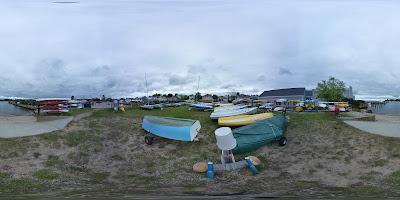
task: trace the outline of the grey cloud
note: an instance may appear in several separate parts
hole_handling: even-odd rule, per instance
[[[169,80],[169,85],[175,86],[176,85],[182,85],[187,84],[193,82],[193,80],[191,80],[187,75],[186,77],[184,76],[170,75]]]
[[[400,3],[393,1],[378,3],[371,1],[291,1],[255,1],[250,4],[239,1],[222,0],[217,2],[205,1],[184,2],[132,1],[87,1],[71,6],[52,5],[45,0],[35,0],[35,4],[27,1],[18,4],[19,12],[15,12],[15,1],[4,1],[0,6],[0,16],[2,20],[0,27],[0,77],[0,96],[20,96],[33,97],[56,96],[98,96],[104,94],[108,96],[145,95],[144,73],[148,73],[148,92],[195,93],[197,86],[197,78],[200,77],[200,91],[208,93],[222,93],[233,91],[255,93],[268,89],[290,87],[315,87],[318,81],[325,79],[332,75],[344,81],[361,95],[399,95],[400,59],[398,52],[400,27],[398,26]]]
[[[279,73],[278,71],[279,75],[292,75],[292,73],[289,69],[281,67],[279,69]]]

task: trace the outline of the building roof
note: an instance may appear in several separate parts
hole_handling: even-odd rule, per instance
[[[305,90],[305,96],[310,97],[314,96],[313,95],[313,91],[311,90]]]
[[[286,89],[281,89],[265,91],[260,95],[261,97],[264,96],[288,96],[301,95],[305,95],[305,88],[284,88]]]

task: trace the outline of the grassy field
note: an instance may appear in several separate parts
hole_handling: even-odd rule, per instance
[[[67,196],[83,193],[101,194],[108,193],[131,193],[147,195],[167,194],[172,195],[192,195],[249,194],[272,193],[281,196],[363,196],[400,196],[400,139],[368,134],[353,128],[336,119],[331,113],[288,113],[289,125],[287,132],[288,144],[282,148],[277,143],[270,144],[252,153],[235,155],[238,160],[245,156],[252,155],[259,157],[262,162],[257,175],[252,175],[248,169],[217,174],[214,181],[209,182],[204,174],[197,174],[192,171],[193,164],[200,161],[219,161],[220,152],[215,143],[214,131],[218,126],[216,122],[209,119],[210,112],[191,110],[184,107],[145,111],[138,108],[128,108],[125,113],[115,113],[111,110],[78,110],[68,114],[76,117],[87,111],[91,112],[90,116],[71,122],[66,129],[36,136],[0,140],[0,194],[33,194],[49,192]],[[141,128],[141,120],[144,115],[155,115],[195,119],[200,120],[202,127],[197,142],[184,142],[157,138],[152,146],[144,144],[145,133]]]

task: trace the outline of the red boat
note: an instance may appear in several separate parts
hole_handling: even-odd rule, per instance
[[[41,99],[37,99],[39,110],[40,113],[61,113],[68,112],[68,101],[71,99],[65,98],[43,98]]]

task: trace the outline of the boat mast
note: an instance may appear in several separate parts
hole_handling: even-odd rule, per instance
[[[200,76],[198,76],[198,80],[197,89],[195,96],[195,103],[197,103],[198,94],[199,88]]]
[[[146,90],[147,104],[149,104],[149,98],[148,93],[147,80],[147,75],[145,72],[145,82]]]

